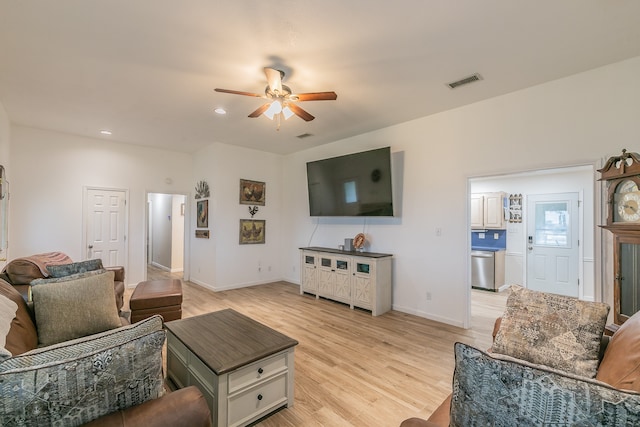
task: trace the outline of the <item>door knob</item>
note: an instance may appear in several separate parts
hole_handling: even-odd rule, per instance
[[[89,245],[88,248],[91,249],[93,248],[93,245]]]

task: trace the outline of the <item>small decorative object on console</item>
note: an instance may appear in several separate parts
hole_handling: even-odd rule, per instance
[[[354,249],[361,249],[364,247],[365,239],[365,235],[362,233],[358,233],[355,237],[353,241],[353,245]]]

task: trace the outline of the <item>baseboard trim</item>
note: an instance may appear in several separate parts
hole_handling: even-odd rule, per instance
[[[438,322],[458,327],[463,328],[463,323],[455,319],[450,318],[431,314],[423,311],[412,308],[399,306],[397,305],[392,305],[392,310],[394,310],[424,318]]]

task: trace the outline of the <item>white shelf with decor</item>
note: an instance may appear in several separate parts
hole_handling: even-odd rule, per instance
[[[379,253],[350,251],[318,247],[300,248],[301,260],[300,273],[301,277],[300,294],[306,293],[344,303],[349,305],[351,309],[355,307],[370,310],[373,316],[377,316],[391,310],[392,286],[392,255]]]

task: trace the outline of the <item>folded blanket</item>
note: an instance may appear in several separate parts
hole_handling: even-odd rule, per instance
[[[47,270],[47,266],[52,265],[57,265],[68,264],[73,262],[69,256],[64,253],[60,252],[48,252],[50,253],[45,253],[33,255],[26,257],[18,258],[10,262],[28,262],[38,267],[40,271],[44,277],[50,276]],[[5,272],[10,263],[2,270]]]

